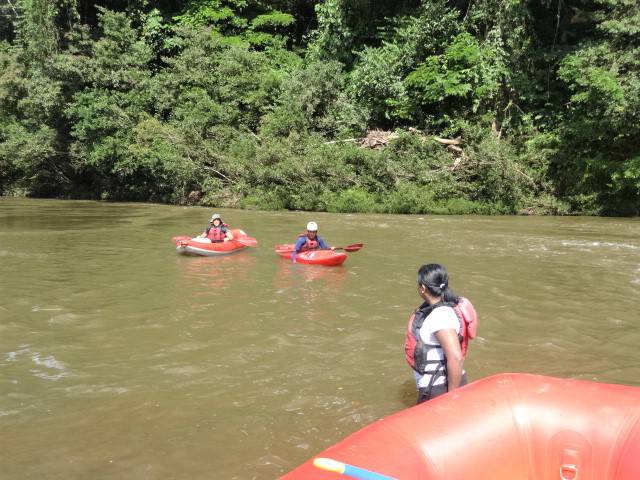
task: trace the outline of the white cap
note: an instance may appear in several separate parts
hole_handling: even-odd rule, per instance
[[[317,223],[312,221],[307,224],[307,230],[310,231],[316,231],[318,230],[318,226]]]

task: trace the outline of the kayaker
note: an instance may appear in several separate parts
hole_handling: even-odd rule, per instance
[[[412,366],[418,391],[418,404],[443,394],[467,383],[466,373],[463,369],[464,358],[459,337],[462,328],[459,317],[454,310],[460,299],[449,287],[449,278],[446,268],[439,264],[427,264],[420,267],[417,277],[418,294],[424,301],[410,318],[405,341],[405,353],[408,363]]]
[[[318,236],[318,224],[312,221],[307,223],[307,229],[306,233],[300,234],[296,242],[294,251],[291,256],[292,261],[295,262],[297,254],[306,251],[320,249],[327,249],[329,248],[322,238]]]
[[[212,243],[226,242],[227,241],[233,240],[233,236],[227,227],[229,225],[224,224],[219,214],[213,214],[210,220],[209,224],[203,233],[198,237],[205,238],[209,238]]]

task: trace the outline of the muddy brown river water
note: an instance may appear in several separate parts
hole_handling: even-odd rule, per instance
[[[480,337],[472,343],[465,366],[470,380],[501,372],[526,372],[640,386],[640,223],[639,219],[524,217],[353,215],[218,210],[232,227],[241,228],[260,242],[259,247],[217,259],[177,256],[169,237],[201,232],[213,209],[142,204],[0,199],[0,477],[10,479],[273,479],[368,423],[414,404],[415,396],[412,374],[404,360],[402,344],[409,313],[419,303],[414,278],[420,264],[436,261],[449,267],[452,288],[473,300],[480,317]],[[364,249],[350,255],[343,267],[328,268],[292,264],[273,253],[275,243],[291,243],[309,220],[318,221],[321,235],[333,246],[364,242]]]

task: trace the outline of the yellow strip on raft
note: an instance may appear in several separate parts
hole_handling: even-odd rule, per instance
[[[315,458],[313,461],[314,466],[324,470],[338,473],[343,474],[345,471],[345,464],[341,462],[332,459],[326,458]]]

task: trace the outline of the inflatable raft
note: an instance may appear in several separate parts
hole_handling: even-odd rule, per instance
[[[233,240],[225,242],[212,243],[209,239],[200,237],[192,238],[184,236],[174,237],[172,239],[176,245],[176,251],[181,254],[207,256],[214,256],[231,254],[245,249],[249,246],[254,246],[258,244],[252,237],[248,237],[244,231],[237,229],[231,229],[230,231],[234,238]]]
[[[480,380],[435,399],[400,412],[366,427],[318,455],[342,462],[350,467],[344,473],[366,470],[382,475],[356,478],[394,478],[400,480],[508,480],[640,480],[640,388],[523,374],[500,374]],[[310,460],[281,478],[288,480],[324,480],[353,478],[319,469]]]
[[[319,250],[305,251],[297,254],[296,259],[297,263],[314,265],[337,266],[343,264],[347,258],[347,254],[343,252],[339,252],[332,250]],[[282,245],[276,245],[275,251],[280,256],[287,259],[291,259],[291,256],[295,249],[295,245],[291,244],[286,244]]]

